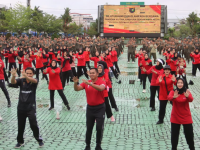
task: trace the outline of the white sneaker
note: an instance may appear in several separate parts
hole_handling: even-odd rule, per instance
[[[0,117],[0,121],[2,121],[3,120],[1,116]]]
[[[132,63],[134,64],[136,62],[133,61]]]
[[[140,80],[141,79],[136,80],[139,82]]]
[[[144,88],[142,92],[145,93],[146,93],[146,90]]]

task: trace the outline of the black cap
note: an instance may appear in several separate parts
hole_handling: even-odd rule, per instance
[[[166,70],[167,69],[171,70],[171,67],[168,65],[167,65],[162,69]]]

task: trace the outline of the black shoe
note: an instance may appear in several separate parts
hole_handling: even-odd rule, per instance
[[[158,121],[156,124],[158,125],[159,124],[163,124],[163,121]]]
[[[117,111],[118,113],[119,110],[116,106],[115,111]]]
[[[101,145],[97,144],[95,148],[95,150],[102,150]]]
[[[69,111],[70,109],[70,108],[68,104],[66,106]]]
[[[155,111],[155,108],[152,108],[151,111]]]
[[[120,80],[116,83],[121,84],[121,80]]]
[[[47,110],[51,110],[55,108],[54,107],[51,107]]]
[[[38,141],[39,147],[43,147],[44,145],[43,141],[39,142]]]
[[[91,150],[90,146],[86,146],[84,150]]]
[[[11,107],[11,103],[8,103],[7,107],[9,107],[7,108]]]
[[[25,145],[24,144],[24,143],[19,144],[21,143],[17,143],[15,146],[16,149],[20,148]]]

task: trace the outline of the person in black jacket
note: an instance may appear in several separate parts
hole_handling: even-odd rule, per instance
[[[33,134],[35,138],[38,142],[39,143],[39,147],[43,147],[44,145],[43,140],[40,135],[39,129],[36,117],[36,91],[38,83],[38,80],[34,78],[33,77],[34,73],[34,69],[29,67],[24,71],[22,71],[22,74],[23,78],[21,78],[15,79],[16,75],[17,74],[16,69],[13,68],[11,71],[12,76],[11,81],[12,84],[15,84],[19,86],[20,87],[19,100],[17,109],[18,125],[18,130],[17,143],[15,147],[15,148],[19,148],[23,146],[24,144],[24,140],[23,136],[25,128],[26,122],[26,118],[30,119],[29,120],[30,126],[33,132]]]

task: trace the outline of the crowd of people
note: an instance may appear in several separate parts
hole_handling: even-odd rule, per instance
[[[12,37],[8,39],[2,36],[0,38],[0,48],[1,52],[0,61],[0,86],[6,97],[8,105],[6,106],[11,107],[11,102],[9,94],[5,85],[6,80],[10,87],[20,88],[19,99],[17,111],[18,121],[18,132],[16,148],[21,148],[24,144],[23,136],[25,128],[26,118],[29,117],[30,126],[33,132],[35,138],[38,142],[40,147],[44,146],[43,140],[40,135],[35,113],[36,113],[36,90],[38,85],[40,72],[42,76],[41,80],[46,79],[50,95],[50,104],[49,111],[54,110],[54,94],[56,89],[67,109],[70,110],[70,105],[63,91],[70,82],[74,82],[74,91],[85,90],[87,99],[86,120],[86,146],[85,150],[91,150],[90,146],[93,127],[96,121],[96,150],[102,150],[101,145],[103,134],[105,115],[113,122],[115,121],[111,108],[115,108],[115,111],[119,111],[112,91],[113,81],[110,74],[113,74],[118,84],[122,83],[119,79],[120,71],[118,64],[118,57],[123,53],[124,47],[124,37],[114,40],[109,40],[105,38],[99,38],[95,39],[75,37],[65,38],[56,38],[54,39],[42,37]],[[155,99],[157,90],[160,107],[157,124],[163,124],[168,100],[172,105],[171,123],[172,145],[173,150],[177,149],[180,126],[182,123],[187,142],[191,150],[194,150],[194,138],[191,113],[189,106],[189,102],[193,102],[193,98],[189,89],[186,77],[186,62],[192,61],[192,73],[195,78],[197,67],[200,71],[200,58],[198,40],[196,39],[189,40],[185,39],[181,41],[172,38],[168,40],[143,38],[142,43],[143,47],[138,51],[136,51],[137,43],[135,38],[131,38],[127,43],[128,53],[128,63],[130,63],[130,56],[133,64],[138,58],[138,80],[143,87],[143,93],[146,93],[146,78],[150,83],[150,105],[151,111],[155,111]],[[156,52],[162,54],[165,59],[157,59]],[[88,80],[83,79],[81,84],[79,80],[83,74]],[[91,61],[95,62],[93,66],[89,65]],[[17,75],[20,78],[16,79]]]

